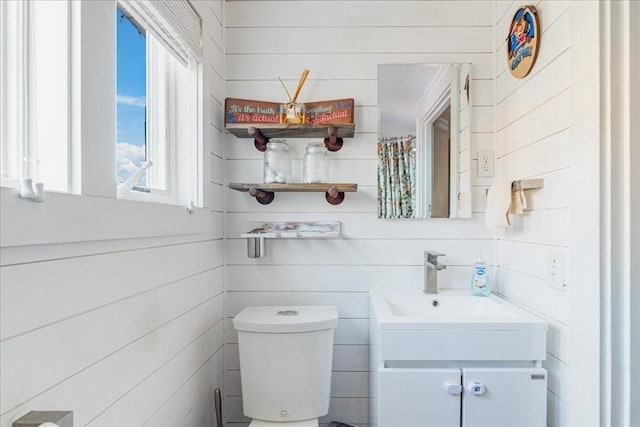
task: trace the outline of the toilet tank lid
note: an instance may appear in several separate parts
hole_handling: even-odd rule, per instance
[[[306,332],[333,329],[336,327],[338,320],[338,314],[336,306],[247,306],[233,320],[234,329],[240,331],[271,333],[287,333]]]

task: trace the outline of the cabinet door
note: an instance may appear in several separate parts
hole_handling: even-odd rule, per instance
[[[455,388],[461,384],[461,374],[459,369],[380,369],[379,374],[378,404],[379,410],[378,427],[460,427],[460,404],[461,394],[455,392]]]
[[[462,427],[546,427],[546,396],[547,386],[546,371],[541,368],[511,369],[462,369],[464,396],[462,407]]]

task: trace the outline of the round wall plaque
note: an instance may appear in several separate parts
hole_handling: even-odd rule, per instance
[[[523,6],[516,11],[511,23],[507,40],[507,59],[508,67],[512,75],[517,78],[522,78],[528,75],[535,63],[540,45],[540,36],[539,23],[537,11],[534,6]]]

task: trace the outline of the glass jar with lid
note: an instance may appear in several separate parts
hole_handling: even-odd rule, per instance
[[[290,182],[291,176],[291,157],[288,145],[284,139],[271,139],[267,144],[264,154],[264,172],[263,174],[265,183],[283,183]]]
[[[329,158],[324,143],[320,142],[314,142],[307,145],[303,159],[303,183],[327,183],[329,180]]]

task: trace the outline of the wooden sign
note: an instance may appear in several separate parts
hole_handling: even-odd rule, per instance
[[[266,102],[261,101],[225,98],[225,124],[233,123],[234,124],[253,124],[257,125],[264,124],[280,124],[280,103]]]
[[[507,40],[507,57],[508,67],[512,75],[517,78],[523,78],[529,74],[534,65],[537,58],[541,38],[537,9],[533,6],[523,6],[516,11],[511,23]]]
[[[314,102],[306,103],[306,123],[311,125],[330,124],[353,124],[354,104],[354,99],[341,99],[339,100],[335,100]]]
[[[225,98],[225,124],[239,124],[254,125],[258,127],[265,124],[286,124],[286,119],[283,123],[281,113],[281,103],[270,102],[229,98]],[[354,116],[354,99],[340,99],[336,100],[321,101],[305,103],[306,110],[305,115],[304,124],[309,125],[352,124]]]

